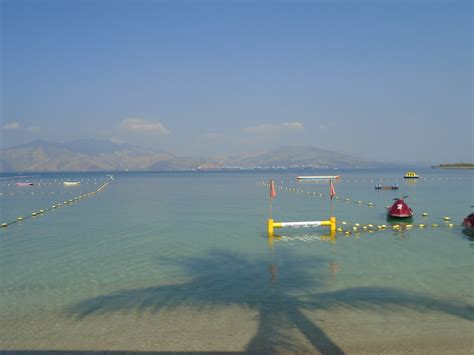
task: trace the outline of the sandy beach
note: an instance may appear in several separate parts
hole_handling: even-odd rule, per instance
[[[26,315],[21,318],[3,318],[0,323],[1,342],[0,347],[2,351],[17,351],[21,350],[42,351],[54,350],[65,351],[217,352],[288,353],[308,353],[321,354],[336,353],[359,354],[470,354],[474,351],[473,325],[471,321],[438,313],[422,314],[393,309],[380,312],[364,312],[351,310],[302,312],[300,317],[281,318],[278,314],[261,314],[252,309],[237,307],[195,310],[191,307],[185,311],[167,310],[157,313],[120,312],[106,315],[90,316],[80,319],[72,317],[55,318],[53,323],[49,313],[38,312],[34,318]]]

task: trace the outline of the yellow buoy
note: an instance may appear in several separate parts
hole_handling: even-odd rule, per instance
[[[9,225],[7,223],[3,223],[2,222],[1,227],[6,227]]]
[[[439,226],[439,225],[434,223],[433,225],[432,223],[432,227],[435,228]]]
[[[443,216],[443,220],[448,221],[450,220],[450,217],[445,216],[444,218]]]
[[[427,217],[428,215],[428,213],[424,212],[422,214],[423,217]]]
[[[18,216],[17,221],[22,221],[23,219],[23,217],[19,217]]]

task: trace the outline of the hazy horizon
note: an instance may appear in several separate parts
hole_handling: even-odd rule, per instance
[[[209,159],[210,163],[215,159],[223,159],[235,157],[247,157],[254,156],[276,152],[280,152],[286,150],[298,149],[309,150],[314,149],[318,151],[326,151],[330,153],[342,154],[347,157],[351,157],[355,159],[363,159],[361,157],[332,150],[327,150],[316,146],[296,144],[288,145],[280,145],[268,148],[244,151],[239,154],[211,154],[207,155],[199,154],[182,155],[163,149],[151,148],[147,148],[139,144],[122,142],[115,142],[112,140],[93,139],[78,139],[74,140],[58,141],[39,139],[2,148],[5,150],[17,148],[30,145],[35,146],[43,143],[50,144],[57,144],[65,148],[73,151],[86,149],[90,150],[91,155],[100,154],[102,144],[108,142],[113,144],[117,144],[117,149],[123,145],[132,147],[149,149],[157,154],[171,154],[178,158]],[[426,167],[446,163],[464,163],[460,161],[453,162],[453,161],[446,162],[442,161],[418,160],[414,161],[394,160],[386,160],[366,159],[366,162],[371,162],[377,164],[382,164],[393,165],[393,167],[410,166]],[[94,144],[100,145],[94,149]],[[70,146],[71,143],[75,146]]]
[[[286,145],[310,146],[377,161],[400,162],[473,162],[472,85],[472,5],[470,1],[436,2],[417,1],[371,2],[364,1],[230,2],[200,1],[193,2],[143,1],[64,1],[2,0],[1,5],[2,75],[0,136],[2,148],[42,139],[55,142],[82,139],[104,139],[163,150],[185,156],[219,156],[267,150]]]

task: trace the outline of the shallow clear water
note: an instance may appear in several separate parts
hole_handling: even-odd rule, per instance
[[[334,186],[339,200],[334,200],[334,209],[339,225],[347,230],[356,223],[390,226],[392,222],[386,220],[385,208],[397,196],[408,195],[407,202],[415,212],[412,229],[338,234],[333,239],[326,237],[327,229],[277,229],[279,236],[270,239],[265,235],[268,212],[268,189],[261,182],[273,178],[277,185],[277,196],[273,202],[273,215],[276,221],[320,220],[329,217],[328,183],[297,183],[295,177],[309,172],[246,172],[118,173],[109,185],[97,194],[0,229],[0,320],[3,335],[2,348],[50,348],[50,343],[36,342],[25,334],[37,332],[41,324],[59,324],[63,319],[74,320],[62,326],[62,332],[80,333],[79,324],[88,320],[103,320],[100,326],[114,328],[113,314],[128,314],[128,322],[121,322],[121,334],[126,334],[137,326],[136,313],[155,314],[172,310],[181,322],[189,322],[188,315],[196,311],[203,316],[222,309],[256,310],[261,315],[255,334],[249,336],[242,348],[250,350],[264,323],[267,340],[271,333],[275,343],[265,345],[265,349],[299,350],[285,344],[268,315],[269,310],[295,324],[304,333],[305,326],[315,331],[313,322],[301,322],[301,312],[327,312],[335,316],[343,310],[381,314],[389,310],[416,314],[420,317],[430,314],[451,317],[462,322],[473,319],[473,240],[463,233],[462,219],[471,212],[473,193],[473,171],[435,170],[417,170],[422,177],[419,181],[404,181],[400,170],[337,170],[343,178]],[[0,223],[13,221],[17,218],[98,189],[109,178],[103,173],[42,174],[22,179],[2,175],[0,202],[1,212]],[[375,191],[374,184],[399,184],[399,191]],[[222,328],[239,321],[234,310],[228,321],[222,321]],[[15,187],[14,181],[34,181],[33,187]],[[80,186],[63,186],[62,181],[81,180]],[[279,186],[297,188],[305,193],[280,190]],[[201,339],[203,343],[213,344],[214,335]],[[166,335],[184,340],[185,334]],[[141,348],[129,338],[130,348]],[[450,216],[453,227],[441,219]],[[309,195],[305,192],[323,193],[323,197]],[[12,324],[23,331],[11,332]],[[201,349],[196,343],[186,350]],[[305,335],[313,345],[319,341]],[[335,172],[318,171],[314,174],[331,174]],[[428,212],[430,217],[421,217],[422,212]],[[108,344],[96,344],[101,350]],[[332,329],[337,336],[337,323]],[[363,315],[357,322],[365,322]]]

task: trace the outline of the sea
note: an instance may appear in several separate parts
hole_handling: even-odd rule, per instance
[[[372,169],[240,171],[45,173],[0,174],[0,223],[8,224],[0,229],[0,351],[102,351],[308,353],[467,353],[474,352],[474,238],[462,226],[463,219],[473,211],[473,170],[426,169],[417,169],[420,179],[403,179],[404,169]],[[332,208],[339,230],[331,235],[327,227],[276,229],[273,237],[267,235],[267,220],[270,214],[276,222],[329,220]],[[413,218],[403,221],[387,219],[385,208],[402,195],[415,213]],[[331,203],[328,181],[298,182],[297,175],[341,175],[334,183],[336,195]],[[269,201],[269,179],[275,182],[276,197]],[[400,187],[396,190],[375,190],[377,184]],[[17,186],[16,182],[32,182],[33,186]],[[81,184],[65,186],[64,181],[77,181]]]

